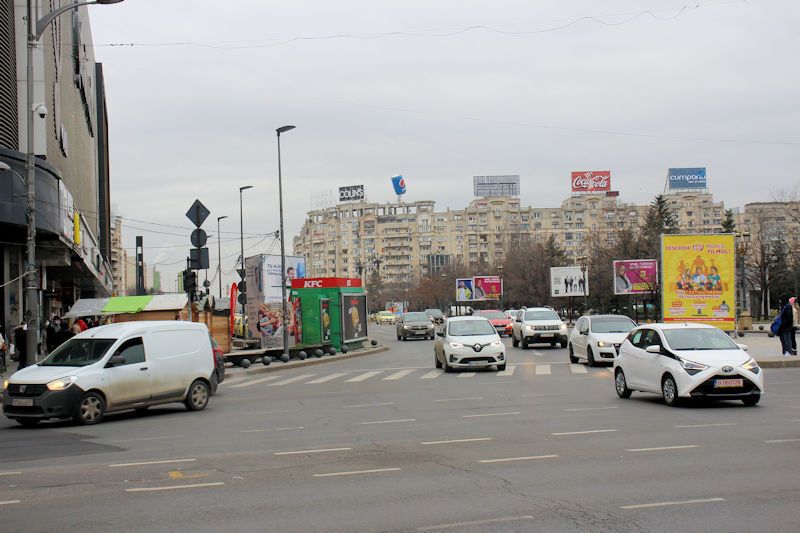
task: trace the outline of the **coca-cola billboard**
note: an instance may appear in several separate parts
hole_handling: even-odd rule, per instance
[[[611,187],[610,182],[610,171],[582,171],[580,172],[572,172],[571,176],[572,192],[576,192],[580,193],[591,192],[610,191]]]

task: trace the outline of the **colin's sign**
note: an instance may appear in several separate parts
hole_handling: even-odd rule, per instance
[[[364,185],[356,185],[352,186],[339,187],[339,201],[346,201],[363,200],[365,197]]]

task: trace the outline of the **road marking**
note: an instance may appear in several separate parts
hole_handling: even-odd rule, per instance
[[[737,425],[734,423],[711,423],[707,424],[683,425],[679,425],[673,426],[676,428],[694,428],[715,427],[728,426],[732,426]]]
[[[459,375],[460,378],[471,378],[475,376],[476,376],[476,372],[463,372],[459,373]]]
[[[543,455],[539,456],[530,456],[518,457],[506,458],[494,459],[480,460],[477,462],[484,463],[492,463],[507,462],[529,460],[547,459],[558,458],[558,455]]]
[[[601,410],[616,409],[619,407],[617,406],[610,406],[606,407],[600,407],[578,408],[572,408],[564,409],[565,412],[573,412],[584,411]]]
[[[569,432],[551,433],[552,436],[559,436],[576,435],[589,434],[598,433],[617,432],[617,429],[604,429],[600,430],[595,430],[583,431]]]
[[[539,364],[541,365],[536,365],[535,370],[536,375],[550,375],[551,373],[551,365],[549,364]]]
[[[350,379],[346,380],[346,382],[359,382],[371,378],[383,372],[381,371],[369,371],[354,377]]]
[[[771,444],[776,443],[799,442],[800,442],[800,439],[794,438],[796,439],[784,439],[770,440],[766,440],[763,442]]]
[[[511,365],[513,366],[508,366],[506,370],[501,371],[497,372],[496,376],[512,376],[516,368],[516,366]]]
[[[458,439],[452,440],[434,441],[422,442],[421,445],[432,445],[445,444],[458,443],[473,442],[490,441],[494,439],[490,438],[470,438],[468,439]]]
[[[706,503],[726,501],[724,498],[709,498],[707,499],[699,499],[679,501],[671,501],[632,505],[622,506],[619,508],[628,510],[650,508],[666,506]]]
[[[586,373],[588,372],[585,366],[581,364],[570,364],[570,369],[573,374],[581,374]]]
[[[315,376],[317,374],[305,374],[286,379],[278,382],[272,383],[268,386],[281,386],[299,381]]]
[[[346,405],[342,407],[344,408],[355,408],[368,407],[381,406],[394,405],[394,402],[385,402],[383,403],[364,404],[352,405]]]
[[[23,472],[19,472],[13,471],[15,472],[0,472],[0,476],[19,475]]]
[[[320,384],[347,375],[347,372],[340,372],[312,380],[305,383],[306,384]]]
[[[21,503],[21,500],[9,500],[7,501],[0,501],[0,505],[6,505],[17,504]]]
[[[442,371],[437,369],[438,370],[433,370],[427,373],[420,377],[420,379],[434,379],[440,377],[443,373]]]
[[[208,477],[209,473],[203,473],[191,474],[187,475],[180,471],[169,471],[168,474],[171,479],[193,479],[205,477]]]
[[[141,462],[127,463],[113,464],[107,465],[110,467],[118,467],[141,466],[150,465],[165,464],[176,463],[193,462],[197,460],[193,458],[187,459],[160,460],[155,461]]]
[[[230,386],[230,388],[240,388],[247,387],[261,383],[269,381],[282,377],[278,375],[273,375],[262,378],[254,380],[246,381]]]
[[[400,471],[400,468],[386,468],[382,469],[365,470],[357,471],[339,472],[320,474],[314,474],[314,477],[321,477],[342,476],[353,475],[366,474],[388,472]]]
[[[567,395],[567,393],[533,393],[531,394],[524,394],[519,396],[522,397],[541,397],[554,396],[558,396]]]
[[[482,397],[468,397],[464,398],[455,398],[443,399],[439,399],[433,400],[436,402],[441,402],[458,401],[477,400],[481,400],[484,398]]]
[[[506,412],[504,413],[494,413],[480,414],[464,415],[461,417],[465,418],[486,417],[497,416],[518,415],[521,413],[519,412]]]
[[[492,524],[519,521],[528,520],[532,520],[534,517],[530,515],[523,515],[525,516],[507,517],[475,521],[462,522],[454,523],[442,524],[431,526],[417,528],[417,531],[432,531],[446,529],[460,528]]]
[[[256,429],[246,430],[242,430],[241,433],[254,433],[274,431],[280,431],[289,430],[304,429],[304,427],[290,427],[272,428]]]
[[[359,425],[363,425],[384,424],[392,423],[407,422],[416,421],[416,419],[399,419],[395,420],[374,421],[370,422],[363,422],[359,423]]]
[[[118,440],[113,440],[108,442],[114,443],[118,443],[138,441],[159,440],[166,439],[179,438],[183,438],[185,435],[166,435],[168,436],[147,437],[137,438]]]
[[[605,367],[605,368],[608,372],[613,374],[614,372],[614,368],[612,367]]]
[[[180,485],[165,486],[159,487],[137,488],[133,488],[125,489],[126,492],[147,492],[160,491],[207,487],[222,486],[226,484],[223,482],[210,482],[208,483],[204,483]]]
[[[347,451],[353,449],[349,447],[344,447],[342,448],[321,449],[311,450],[290,451],[284,452],[275,452],[274,455],[278,456],[289,455],[306,454],[321,453],[339,451]]]
[[[406,370],[401,370],[394,373],[382,379],[385,380],[398,380],[402,378],[415,371],[415,369],[404,369]]]
[[[672,450],[681,449],[698,448],[702,446],[696,445],[681,445],[677,446],[673,446],[657,447],[646,448],[628,449],[625,451],[632,452],[636,452],[659,451]]]

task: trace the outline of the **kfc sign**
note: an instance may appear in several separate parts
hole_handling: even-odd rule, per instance
[[[610,171],[589,171],[587,172],[571,172],[572,192],[585,192],[610,191]]]

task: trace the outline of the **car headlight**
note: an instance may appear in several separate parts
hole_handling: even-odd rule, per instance
[[[529,325],[525,326],[525,328],[527,331],[534,331],[534,326]]]
[[[8,381],[7,379],[3,381],[3,390],[7,390],[9,385],[9,379]]]
[[[411,329],[410,326],[406,325],[405,326],[404,324],[403,329]]]
[[[597,344],[598,347],[603,347],[607,346],[607,343],[604,341],[598,341]]]
[[[560,329],[563,330],[567,330],[567,325],[565,324],[561,324]]]
[[[449,345],[453,348],[462,348],[464,345],[460,343],[450,342]]]
[[[756,374],[760,372],[760,368],[757,363],[753,358],[750,358],[747,362],[742,365],[742,369],[743,368],[751,372]]]
[[[502,341],[500,341],[499,340],[491,343],[491,346],[498,347],[503,345]]]
[[[677,358],[678,361],[684,369],[689,375],[694,375],[700,372],[709,368],[708,366],[680,358]]]
[[[69,377],[60,378],[47,383],[48,390],[54,391],[58,391],[66,389],[70,386],[75,382],[76,378],[75,376],[67,376]]]

